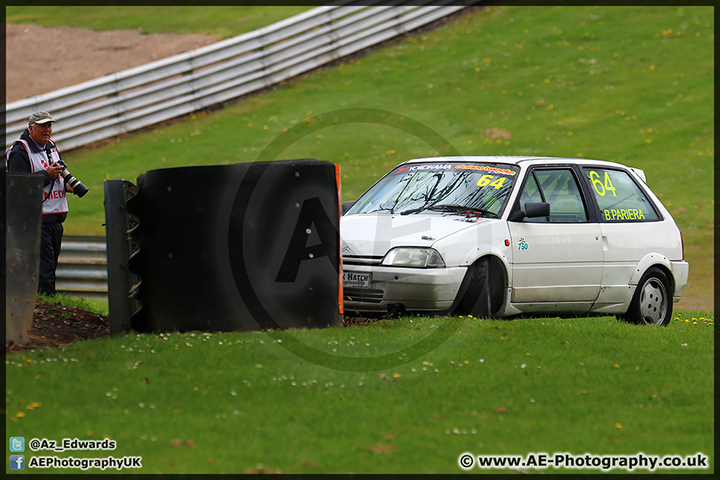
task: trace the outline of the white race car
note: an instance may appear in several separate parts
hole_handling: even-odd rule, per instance
[[[400,164],[367,190],[357,201],[344,203],[341,226],[345,313],[400,313],[407,312],[470,315],[477,317],[498,317],[549,312],[579,314],[596,313],[621,315],[635,323],[667,325],[671,319],[673,303],[679,301],[688,279],[689,266],[684,257],[681,233],[668,211],[647,186],[643,171],[608,161],[541,157],[470,157],[420,158]]]

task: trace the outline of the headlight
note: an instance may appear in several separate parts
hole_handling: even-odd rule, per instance
[[[439,252],[432,248],[410,247],[399,247],[391,249],[382,260],[381,265],[386,266],[408,267],[419,268],[440,268],[445,267],[445,263]]]

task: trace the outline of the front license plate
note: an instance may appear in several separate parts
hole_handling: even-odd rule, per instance
[[[345,287],[369,288],[371,283],[371,273],[366,273],[343,272],[343,283]]]

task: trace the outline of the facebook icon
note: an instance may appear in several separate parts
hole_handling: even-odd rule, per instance
[[[10,470],[24,470],[25,464],[24,455],[11,455],[9,461],[10,459],[10,466],[9,464]]]

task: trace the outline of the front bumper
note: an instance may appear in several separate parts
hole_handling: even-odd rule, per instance
[[[342,270],[349,272],[373,274],[370,288],[344,287],[344,309],[346,313],[355,312],[372,312],[379,313],[398,308],[407,311],[438,312],[451,309],[467,267],[433,268],[426,269],[351,265],[344,265]]]

